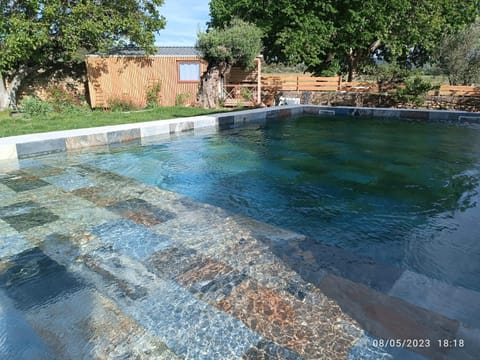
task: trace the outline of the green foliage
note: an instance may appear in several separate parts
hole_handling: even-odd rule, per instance
[[[41,100],[37,97],[32,96],[28,96],[24,97],[20,103],[20,109],[23,114],[28,118],[33,118],[44,117],[55,110],[49,102]]]
[[[243,100],[246,101],[250,101],[252,98],[253,92],[248,88],[244,87],[240,89],[240,94]]]
[[[276,63],[272,63],[268,64],[265,64],[262,68],[262,73],[266,74],[271,73],[304,73],[308,70],[306,65],[304,64],[294,64],[288,65],[290,64]]]
[[[217,28],[229,23],[235,15],[260,27],[264,33],[265,57],[268,62],[281,62],[289,64],[303,63],[313,72],[318,74],[326,70],[331,72],[338,66],[343,71],[357,70],[371,62],[373,52],[390,62],[396,59],[402,66],[410,66],[427,61],[431,51],[443,31],[451,32],[467,23],[471,23],[480,12],[477,0],[454,1],[450,0],[374,0],[352,1],[316,0],[309,1],[271,0],[260,1],[254,0],[233,1],[229,0],[212,0],[210,4],[211,26]]]
[[[425,95],[431,90],[435,87],[429,82],[417,76],[412,79],[407,80],[405,83],[405,87],[398,87],[396,95],[398,100],[404,102],[412,102],[416,105],[419,106],[423,104],[425,99]]]
[[[75,111],[81,106],[81,101],[78,95],[74,91],[68,90],[58,85],[54,85],[47,89],[48,95],[48,99],[54,111],[58,112],[71,111]]]
[[[379,83],[387,83],[392,84],[404,82],[412,73],[412,71],[401,66],[396,62],[386,63],[378,65],[372,65],[364,68],[365,73],[375,77],[376,81]]]
[[[114,98],[108,100],[108,108],[113,112],[124,112],[128,111],[137,110],[138,108],[130,99],[124,98]]]
[[[61,68],[67,64],[83,62],[85,53],[105,51],[114,46],[133,44],[145,49],[147,53],[152,53],[154,49],[155,33],[165,27],[165,18],[159,14],[159,6],[163,5],[163,0],[125,0],[109,1],[87,0],[73,0],[69,1],[49,0],[16,1],[0,0],[0,80],[10,84],[15,77],[18,81],[39,69],[46,71]]]
[[[130,41],[142,47],[153,50],[154,33],[165,26],[165,19],[159,14],[158,7],[163,4],[163,0],[148,0],[134,1],[130,0],[108,1],[87,0],[83,1],[65,1],[49,0],[27,1],[12,1],[0,0],[0,72],[3,73],[14,70],[21,64],[41,64],[60,63],[72,61],[78,52],[84,49],[88,51],[105,50],[126,41]]]
[[[435,55],[438,65],[444,74],[448,76],[450,84],[455,85],[470,85],[475,83],[480,84],[480,20],[477,20],[475,23],[453,34],[444,34],[436,50]]]
[[[186,106],[190,98],[190,93],[179,93],[181,94],[177,94],[175,98],[175,106]]]
[[[254,59],[262,52],[262,44],[261,40],[262,34],[261,30],[256,26],[234,17],[225,27],[211,29],[205,33],[199,33],[196,46],[204,58],[208,62],[210,67],[214,66],[224,68],[235,65],[245,68],[252,68],[254,65]]]
[[[159,106],[159,95],[161,91],[161,84],[157,83],[147,87],[146,94],[147,103],[146,104],[146,108],[151,109]]]

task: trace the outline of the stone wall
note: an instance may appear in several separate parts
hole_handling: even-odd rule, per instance
[[[324,92],[302,91],[283,91],[281,96],[289,98],[301,98],[301,104],[310,105],[345,106],[366,107],[378,107],[387,108],[391,107],[402,108],[418,108],[442,110],[458,110],[474,112],[480,112],[480,97],[462,96],[426,96],[425,101],[421,106],[411,103],[405,103],[399,102],[394,95],[388,94],[379,94],[347,92]]]
[[[35,96],[43,100],[48,100],[51,87],[59,87],[70,94],[83,103],[87,102],[89,99],[86,73],[84,64],[79,64],[76,66],[63,69],[53,72],[43,72],[39,71],[32,76],[25,80],[19,92],[19,100],[26,96]]]

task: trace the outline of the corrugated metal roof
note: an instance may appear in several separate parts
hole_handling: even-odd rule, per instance
[[[154,56],[183,56],[187,57],[200,56],[200,54],[194,47],[176,46],[164,46],[162,47],[157,47],[157,51],[155,52]],[[113,56],[142,56],[146,53],[141,49],[135,46],[125,46],[111,49],[106,55]],[[94,55],[100,55],[99,53]]]

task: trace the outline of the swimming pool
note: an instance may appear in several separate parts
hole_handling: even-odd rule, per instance
[[[16,323],[28,336],[20,341],[4,326],[1,333],[11,352],[37,351],[36,358],[94,356],[105,357],[139,355],[149,358],[255,358],[262,355],[274,358],[431,358],[474,354],[480,345],[476,332],[480,325],[480,229],[479,225],[480,129],[475,125],[454,125],[401,120],[325,117],[306,117],[269,121],[219,132],[204,131],[150,141],[148,145],[134,144],[78,153],[56,154],[21,160],[21,169],[0,176],[0,229],[2,234],[0,279],[2,311],[0,317],[4,324]],[[381,338],[430,339],[429,347],[402,348],[376,346]],[[438,340],[462,338],[470,349],[446,349]]]
[[[480,130],[475,127],[456,126],[434,123],[346,118],[327,118],[307,117],[294,120],[268,122],[268,126],[223,132],[205,136],[190,136],[178,141],[98,155],[88,161],[93,165],[165,189],[177,192],[196,200],[217,206],[310,236],[321,243],[334,245],[387,264],[393,264],[447,282],[480,291],[480,227],[476,224],[480,216]]]

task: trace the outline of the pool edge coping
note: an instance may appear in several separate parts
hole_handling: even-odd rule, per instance
[[[207,115],[188,117],[97,127],[29,134],[0,138],[0,160],[16,161],[32,156],[55,152],[67,152],[97,146],[102,146],[133,141],[155,136],[172,134],[204,128],[216,128],[216,131],[245,124],[251,122],[301,115],[381,117],[430,121],[463,122],[473,122],[480,123],[480,113],[461,111],[413,109],[371,108],[340,106],[310,105],[290,105],[222,113]]]

